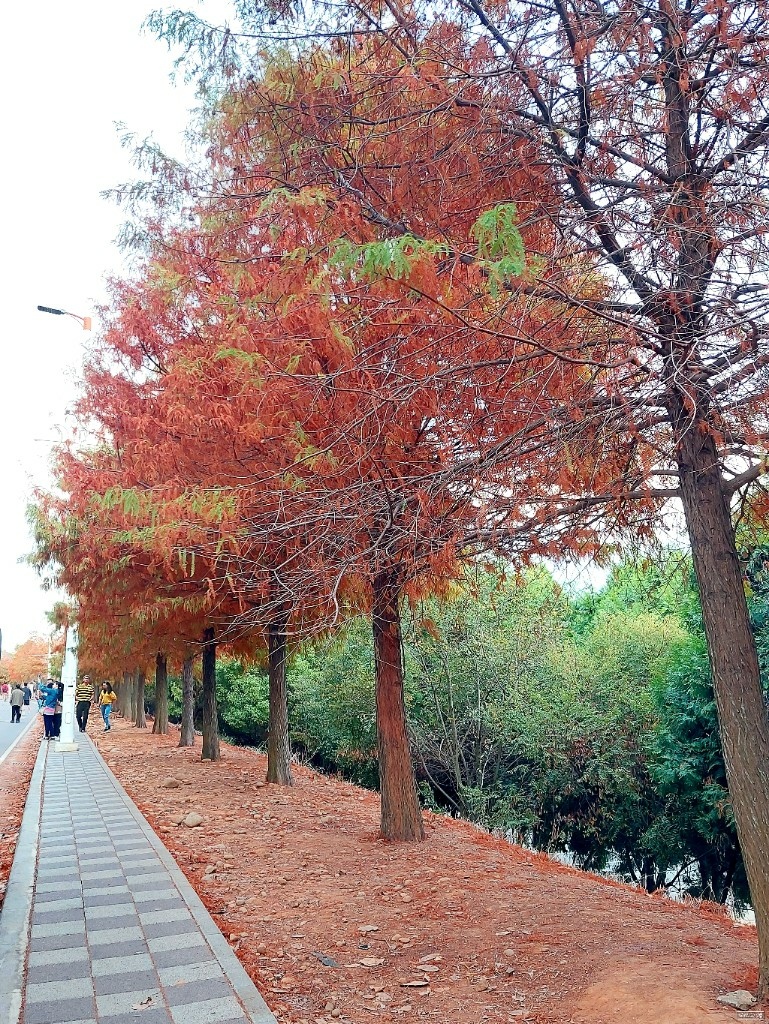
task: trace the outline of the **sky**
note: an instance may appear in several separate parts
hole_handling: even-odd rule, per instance
[[[0,165],[2,240],[0,255],[0,618],[4,650],[12,649],[33,633],[48,631],[45,615],[55,598],[42,590],[34,569],[18,562],[33,548],[24,513],[35,485],[50,486],[50,448],[67,430],[67,411],[74,397],[87,336],[74,319],[40,314],[37,304],[62,308],[87,317],[104,297],[104,277],[121,269],[122,255],[114,244],[123,216],[118,208],[99,194],[137,175],[113,125],[122,122],[141,139],[150,135],[175,156],[183,154],[183,133],[195,99],[192,87],[170,81],[173,58],[164,44],[139,30],[146,15],[162,3],[151,0],[71,0],[41,0],[32,6],[13,3],[4,10],[0,63],[3,144]],[[205,16],[220,20],[228,9],[226,0],[188,4]]]

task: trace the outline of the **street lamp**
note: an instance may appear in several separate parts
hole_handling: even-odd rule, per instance
[[[37,310],[41,312],[56,315],[64,315],[69,316],[81,322],[82,326],[84,330],[91,330],[92,326],[92,322],[91,317],[82,317],[76,314],[56,308],[38,305]]]
[[[79,748],[74,738],[75,708],[75,694],[78,660],[78,635],[77,626],[73,624],[66,627],[65,652],[61,680],[64,690],[62,704],[62,720],[59,741],[56,745],[56,751],[75,751]],[[90,317],[84,317],[56,308],[38,305],[38,311],[59,316],[64,315],[72,317],[80,322],[84,330],[91,330],[92,322]],[[50,653],[49,655],[49,675],[50,673]]]

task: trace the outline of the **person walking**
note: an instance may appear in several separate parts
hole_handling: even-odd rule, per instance
[[[76,702],[76,717],[80,733],[85,733],[86,731],[90,708],[93,698],[93,688],[89,674],[84,674],[81,679],[76,688],[75,698]]]
[[[117,701],[117,696],[114,692],[111,685],[108,681],[103,681],[101,691],[99,697],[99,702],[100,708],[105,725],[104,731],[108,731],[111,729],[110,718],[113,703]]]
[[[32,690],[29,683],[26,683],[24,687],[23,692],[24,697],[23,702],[25,706],[30,706],[33,691]]]
[[[10,698],[11,710],[11,722],[21,723],[21,710],[24,703],[24,692],[19,682],[13,684],[13,687]]]
[[[53,680],[49,680],[45,683],[41,683],[38,687],[38,692],[41,703],[40,711],[43,716],[45,729],[45,739],[49,741],[54,737],[54,721],[59,692],[57,683]]]

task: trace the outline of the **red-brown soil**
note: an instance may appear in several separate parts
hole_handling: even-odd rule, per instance
[[[735,1012],[718,1006],[716,996],[755,979],[756,941],[754,929],[739,927],[713,908],[679,904],[561,866],[483,833],[466,824],[427,813],[424,844],[386,844],[377,837],[378,797],[349,784],[297,766],[293,789],[264,785],[265,757],[224,743],[220,763],[200,763],[200,748],[178,749],[178,732],[160,738],[116,720],[112,733],[97,738],[106,760],[177,859],[280,1020],[313,1024],[431,1021],[470,1024],[485,1022],[536,1022],[540,1024],[721,1024],[735,1021]],[[194,809],[205,819],[197,829],[175,824],[174,818]],[[170,778],[180,785],[164,788]]]
[[[0,765],[0,908],[4,900],[9,876],[12,864],[31,777],[39,747],[42,730],[42,721],[38,721],[4,761]]]

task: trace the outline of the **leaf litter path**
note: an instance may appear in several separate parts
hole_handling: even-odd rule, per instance
[[[310,1024],[409,1022],[579,1024],[722,1024],[735,1021],[735,1012],[716,1005],[716,995],[755,981],[756,933],[702,907],[686,906],[559,865],[458,822],[427,813],[424,844],[387,844],[377,838],[378,795],[298,766],[293,789],[263,785],[266,758],[254,751],[222,744],[223,761],[202,764],[199,748],[177,748],[178,732],[160,738],[117,721],[111,733],[97,740],[107,762],[174,855],[279,1019]],[[203,818],[197,828],[178,824],[192,810]]]

